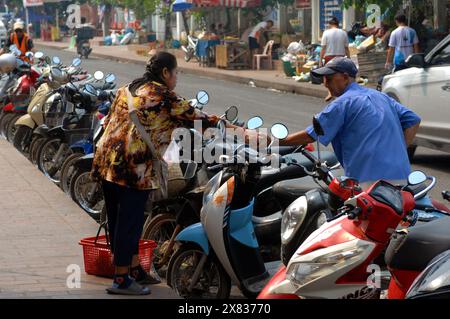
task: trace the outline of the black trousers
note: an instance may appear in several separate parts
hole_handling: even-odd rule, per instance
[[[114,256],[114,262],[115,266],[123,267],[131,265],[132,256],[138,254],[139,250],[139,240],[143,231],[145,205],[149,196],[150,190],[139,190],[130,188],[103,180],[102,183],[106,208],[110,238],[111,249]]]

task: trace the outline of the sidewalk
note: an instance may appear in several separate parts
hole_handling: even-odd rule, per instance
[[[212,67],[200,67],[198,63],[192,61],[188,63],[179,58],[178,61],[178,67],[183,73],[230,81],[248,85],[251,81],[258,87],[274,89],[282,91],[321,98],[327,97],[327,91],[323,86],[297,82],[276,70],[225,70]],[[104,46],[92,45],[93,50],[91,55],[94,57],[117,60],[119,61],[136,63],[145,65],[149,58],[138,55],[133,51],[129,50],[127,46]],[[38,40],[33,40],[37,47],[45,47],[61,49],[68,49],[68,43],[64,42],[46,42]]]
[[[78,243],[81,238],[95,235],[98,228],[97,224],[54,184],[49,180],[11,145],[3,139],[0,140],[0,298],[124,298],[124,296],[107,295],[105,290],[111,283],[110,279],[86,275],[84,271],[82,248]],[[70,273],[66,272],[67,266],[75,264],[81,267],[81,288],[68,288],[66,282]],[[138,298],[177,298],[176,294],[165,284],[150,286],[153,295]]]

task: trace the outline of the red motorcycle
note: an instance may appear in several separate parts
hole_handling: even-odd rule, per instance
[[[312,233],[296,252],[286,267],[282,266],[260,294],[258,298],[262,299],[309,298],[356,299],[366,299],[379,298],[381,290],[381,268],[373,262],[386,250],[386,263],[391,276],[389,287],[387,291],[387,298],[404,298],[413,281],[434,257],[450,248],[450,218],[446,217],[404,230],[394,231],[402,221],[410,222],[408,217],[415,206],[414,196],[423,191],[428,191],[433,185],[423,186],[427,178],[424,173],[415,171],[408,177],[408,185],[401,188],[384,181],[378,181],[365,191],[347,200],[336,218]]]
[[[14,124],[20,116],[26,113],[29,102],[35,91],[38,84],[38,80],[40,76],[40,72],[31,65],[26,64],[21,66],[23,74],[18,80],[16,86],[11,91],[8,97],[8,102],[3,108],[0,120],[0,134],[12,143],[15,134],[16,128]]]

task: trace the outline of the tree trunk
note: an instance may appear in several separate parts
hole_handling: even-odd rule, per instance
[[[184,11],[181,12],[184,26],[186,33],[186,35],[190,35],[189,25],[188,24],[186,16]]]
[[[171,14],[169,11],[167,14],[166,12],[165,23],[165,39],[166,49],[168,44],[172,37],[171,24]]]
[[[102,25],[103,37],[105,37],[109,35],[110,31],[111,10],[112,9],[111,5],[107,4],[105,6],[105,11]]]

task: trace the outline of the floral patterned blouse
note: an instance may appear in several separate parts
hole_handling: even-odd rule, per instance
[[[129,115],[129,109],[127,101],[127,87],[122,87],[118,91],[109,115],[105,120],[105,131],[98,143],[93,162],[92,175],[95,179],[103,179],[120,185],[142,190],[155,189],[159,187],[159,179],[153,174],[151,153],[147,145],[140,135]],[[173,130],[180,127],[186,127],[186,120],[191,122],[196,119],[207,119],[207,115],[192,107],[187,100],[182,99],[163,85],[155,82],[142,85],[137,91],[133,100],[140,121],[146,130],[150,133],[150,137],[156,149],[161,156],[170,143]]]

